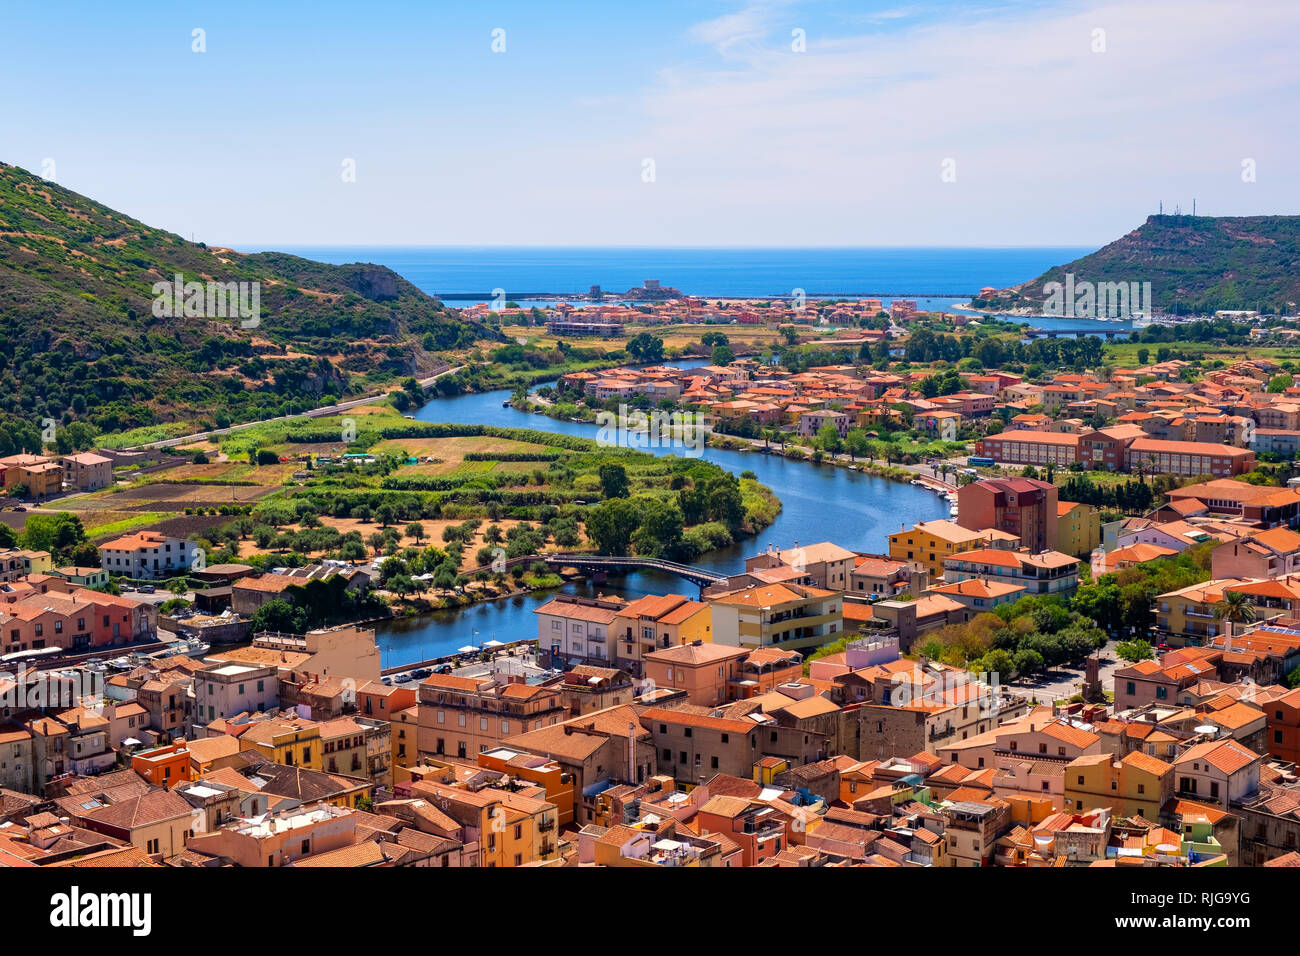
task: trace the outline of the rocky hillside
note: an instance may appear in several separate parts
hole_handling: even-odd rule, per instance
[[[279,253],[246,255],[193,242],[145,224],[19,168],[0,163],[0,455],[44,418],[82,422],[103,433],[171,421],[226,423],[303,410],[330,396],[356,395],[385,382],[430,370],[440,363],[442,352],[498,335],[466,321],[387,268],[375,264],[329,265]],[[178,281],[182,298],[163,292]]]
[[[992,311],[1040,312],[1045,300],[1044,285],[1064,281],[1067,273],[1073,274],[1076,282],[1150,282],[1153,307],[1176,314],[1205,314],[1222,309],[1258,309],[1262,311],[1293,312],[1300,301],[1300,216],[1219,217],[1158,215],[1149,217],[1142,226],[1089,255],[1054,268],[1027,282],[974,300],[974,306]]]

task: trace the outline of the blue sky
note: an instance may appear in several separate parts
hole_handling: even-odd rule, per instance
[[[1239,9],[1218,0],[1126,0],[1114,3],[985,2],[968,4],[770,0],[633,3],[314,3],[64,3],[10,5],[0,37],[0,159],[40,173],[51,159],[56,180],[145,221],[211,242],[246,248],[293,244],[566,245],[1083,245],[1103,243],[1139,224],[1160,200],[1209,214],[1300,213],[1298,113],[1300,6],[1292,0],[1257,0]],[[206,53],[191,52],[195,28],[205,31]],[[492,52],[493,29],[505,30],[505,52]],[[355,160],[355,183],[340,175],[347,159]]]

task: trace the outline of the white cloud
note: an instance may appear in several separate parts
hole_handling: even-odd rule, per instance
[[[689,28],[680,58],[646,77],[642,94],[612,93],[604,76],[592,75],[588,96],[528,108],[529,135],[518,135],[517,118],[503,112],[469,116],[449,131],[418,116],[390,128],[391,119],[365,130],[311,131],[287,144],[292,152],[233,185],[217,184],[175,215],[216,241],[595,245],[969,245],[1102,243],[1137,225],[1162,199],[1211,214],[1300,213],[1294,104],[1300,19],[1294,0],[1255,0],[1245,12],[1214,0],[1133,0],[1056,9],[1001,8],[935,17],[934,7],[886,9],[887,29],[855,23],[833,36],[824,23],[809,32],[808,53],[791,53],[788,32],[805,11],[785,3],[752,3]],[[335,155],[361,155],[359,180],[350,193],[337,183]],[[1258,182],[1246,186],[1238,175],[1244,156],[1258,161]],[[943,160],[955,160],[956,182],[944,183],[940,175]],[[1106,53],[1091,53],[1094,29],[1105,29]],[[640,179],[645,158],[655,159],[656,182]]]

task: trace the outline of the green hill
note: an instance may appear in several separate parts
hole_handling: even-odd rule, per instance
[[[1219,217],[1158,215],[1149,217],[1142,226],[1091,254],[1048,271],[1028,282],[973,300],[973,306],[990,311],[1041,313],[1047,283],[1064,282],[1066,273],[1074,274],[1075,282],[1150,282],[1153,307],[1175,314],[1208,314],[1221,309],[1255,309],[1268,312],[1293,311],[1300,298],[1300,216]]]
[[[500,336],[466,321],[387,268],[375,264],[328,265],[280,253],[243,254],[207,246],[149,226],[19,168],[0,163],[0,455],[31,444],[43,418],[82,423],[103,434],[174,421],[223,424],[303,411],[328,397],[358,395],[375,386],[431,370],[440,364],[442,351],[470,346],[477,338]],[[155,315],[156,283],[173,283],[179,273],[184,282],[247,283],[245,305],[257,289],[261,315],[255,324],[229,309],[199,308],[193,317]]]

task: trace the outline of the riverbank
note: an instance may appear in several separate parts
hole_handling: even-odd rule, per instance
[[[878,553],[887,547],[887,534],[920,521],[949,517],[949,504],[939,495],[901,479],[893,480],[849,467],[847,461],[823,467],[777,454],[764,454],[753,448],[704,446],[702,458],[736,475],[749,471],[782,502],[773,523],[752,535],[698,556],[690,564],[723,575],[743,570],[745,559],[770,547],[787,548],[798,542],[830,540],[854,550]],[[463,607],[395,618],[377,629],[380,646],[390,666],[455,651],[456,647],[480,643],[487,635],[499,640],[522,640],[537,637],[536,609],[558,593],[593,598],[615,594],[629,601],[648,594],[679,593],[694,596],[695,588],[670,574],[645,568],[609,575],[599,583],[585,576],[572,578],[557,589],[480,600]],[[596,427],[526,413],[510,406],[508,391],[435,398],[413,413],[419,421],[469,423],[506,428],[526,428],[591,439]],[[650,447],[643,452],[660,457],[681,457],[681,449]],[[929,477],[929,469],[910,476]]]
[[[363,543],[387,559],[381,566],[381,584],[400,598],[426,593],[463,594],[470,579],[483,584],[492,579],[501,593],[507,575],[541,588],[558,584],[548,568],[527,566],[527,558],[544,552],[592,549],[616,554],[632,544],[638,553],[689,560],[706,550],[754,535],[770,525],[782,508],[778,497],[760,483],[697,458],[659,456],[634,449],[605,446],[590,437],[517,427],[412,420],[377,408],[357,421],[350,442],[343,444],[328,422],[262,439],[273,442],[262,449],[283,463],[268,468],[294,469],[295,485],[254,509],[253,520],[263,522],[267,531],[239,524],[234,542],[223,528],[212,536],[229,543],[213,560],[358,559],[355,544]],[[425,547],[425,539],[443,541],[443,548]]]
[[[887,462],[882,464],[872,459],[843,452],[832,454],[799,442],[798,437],[783,433],[780,441],[774,442],[770,439],[730,435],[707,430],[705,439],[709,447],[733,451],[775,454],[793,461],[807,461],[813,464],[826,464],[858,471],[892,481],[911,483],[920,477],[929,485],[945,492],[956,490],[956,484],[940,477],[940,467],[945,464],[954,469],[964,464],[961,456],[934,459],[923,463]],[[523,396],[512,396],[509,406],[524,414],[542,415],[554,420],[595,425],[598,412],[584,405],[560,406],[534,393]]]

